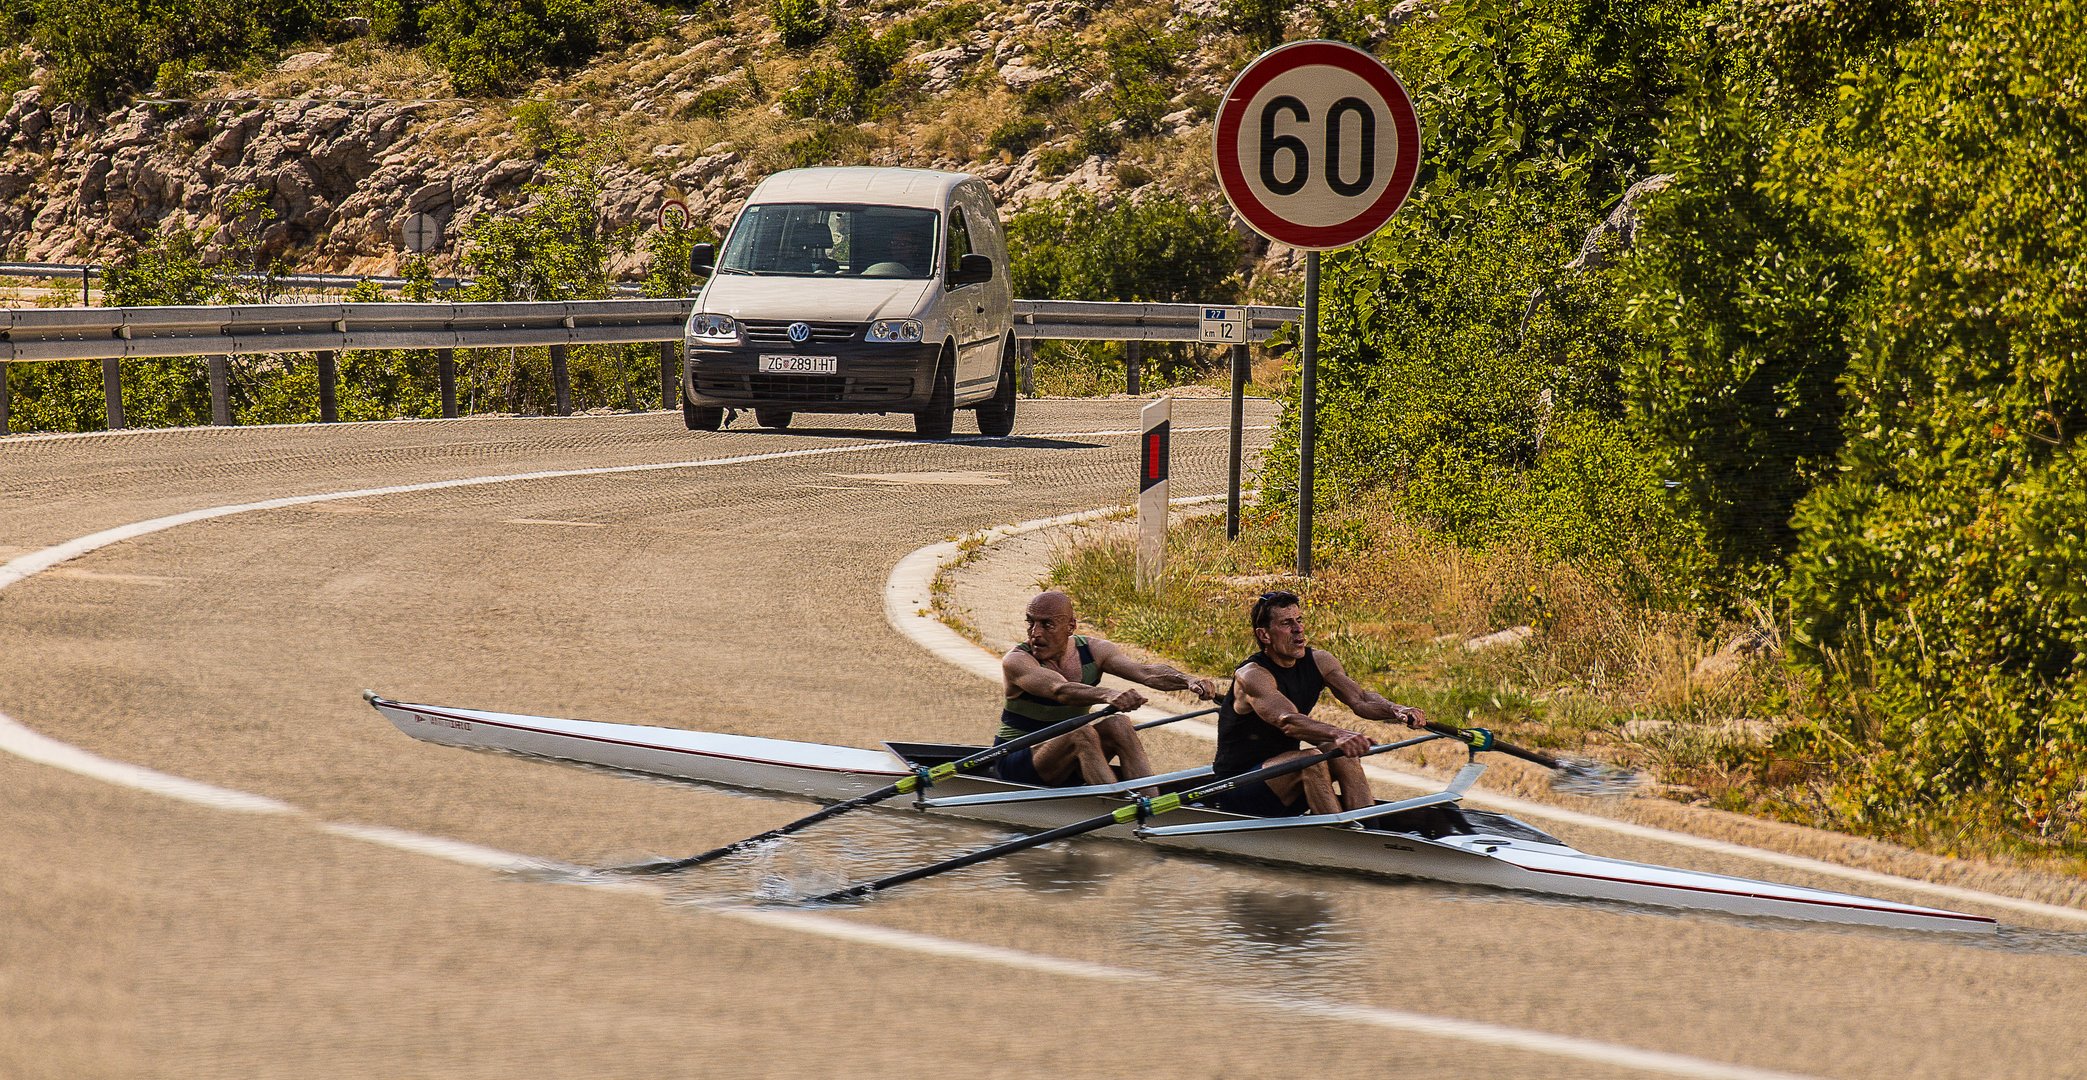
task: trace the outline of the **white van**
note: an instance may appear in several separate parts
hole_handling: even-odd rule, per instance
[[[1016,406],[1012,301],[1003,228],[985,184],[963,173],[894,168],[841,167],[792,170],[768,176],[755,188],[719,250],[698,244],[690,260],[695,271],[709,274],[686,329],[682,404],[689,429],[717,431],[727,409],[751,409],[762,426],[784,428],[796,413],[911,412],[921,436],[947,437],[956,408],[974,409],[980,432],[994,437],[1011,433]]]

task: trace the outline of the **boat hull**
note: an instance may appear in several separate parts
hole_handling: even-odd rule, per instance
[[[1322,826],[1136,838],[1156,846],[1194,853],[1662,907],[1920,930],[1989,931],[1997,924],[1986,917],[1829,891],[1594,856],[1575,850],[1501,815],[1471,814],[1481,824],[1469,833],[1434,838],[1390,829]],[[828,801],[846,800],[878,790],[913,772],[913,765],[891,749],[873,750],[745,736],[402,703],[371,696],[371,703],[403,732],[421,741],[574,762],[643,774]],[[1115,811],[1128,801],[1120,796],[1091,796],[936,808],[925,811],[1035,832]],[[934,798],[1021,789],[1019,785],[984,776],[960,775],[935,784]],[[1167,825],[1244,820],[1242,815],[1188,806],[1165,816]],[[884,806],[899,809],[919,806],[915,800],[895,798]],[[1130,829],[1096,833],[1133,839]],[[944,757],[971,748],[950,747]]]

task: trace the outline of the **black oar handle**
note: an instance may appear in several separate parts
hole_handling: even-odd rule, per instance
[[[941,764],[905,777],[888,786],[831,806],[766,832],[685,858],[606,868],[605,872],[630,875],[658,875],[692,868],[787,835],[848,812],[924,788],[958,773],[974,771],[993,764],[1014,752],[1080,728],[1119,711],[1113,706],[1098,712],[1082,714],[985,749],[956,761]]]
[[[813,899],[812,903],[830,903],[859,898],[874,892],[1114,825],[1127,823],[1170,811],[1250,783],[1300,771],[1344,755],[1341,750],[1331,750],[1208,783],[1185,791],[1136,801],[1109,813],[1008,842],[835,891]],[[1373,755],[1444,737],[1439,734],[1429,734],[1392,743],[1373,746],[1361,756]]]

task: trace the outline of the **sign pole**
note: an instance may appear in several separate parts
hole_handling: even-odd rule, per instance
[[[1309,251],[1306,258],[1304,307],[1301,334],[1300,363],[1301,370],[1299,442],[1297,576],[1309,577],[1312,571],[1313,501],[1316,434],[1316,359],[1319,313],[1320,252]]]
[[[1249,365],[1249,348],[1245,343],[1231,345],[1231,412],[1229,436],[1229,463],[1227,513],[1226,524],[1228,540],[1236,540],[1239,534],[1241,506],[1241,482],[1243,451],[1243,403]]]

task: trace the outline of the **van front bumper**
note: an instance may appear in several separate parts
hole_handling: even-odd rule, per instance
[[[693,405],[709,407],[775,408],[806,412],[886,412],[917,411],[928,407],[941,348],[936,344],[879,344],[851,342],[825,343],[803,347],[687,345],[683,387]],[[760,355],[836,356],[837,373],[828,375],[762,373],[757,369]]]

